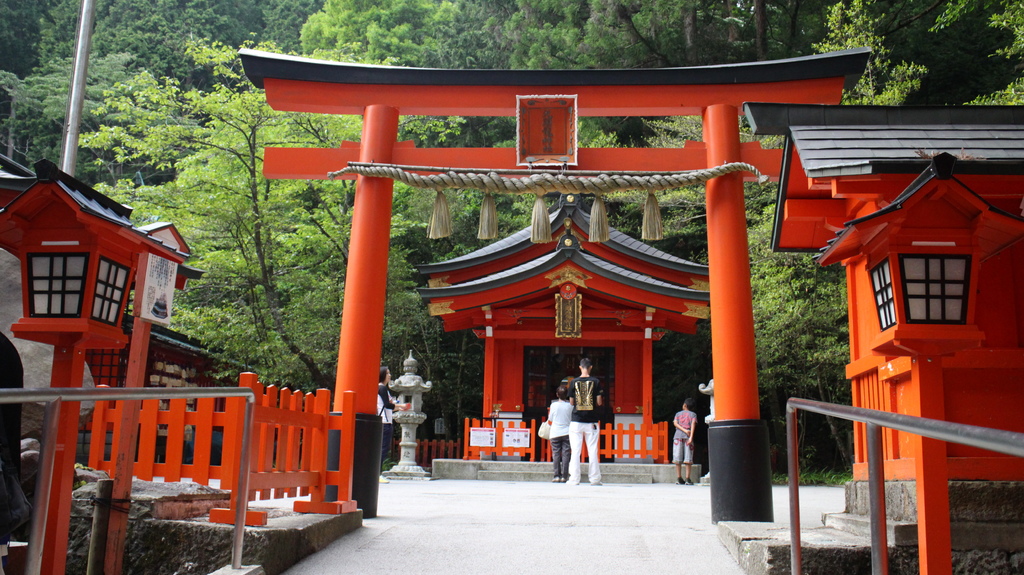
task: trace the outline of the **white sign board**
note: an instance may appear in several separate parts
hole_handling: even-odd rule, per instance
[[[496,437],[496,433],[494,428],[471,427],[470,432],[469,443],[471,447],[495,447]]]
[[[531,442],[531,430],[527,428],[506,428],[503,433],[503,447],[507,448],[522,449],[529,449]]]
[[[135,289],[141,289],[141,297],[137,298],[139,309],[135,311],[142,319],[163,325],[169,325],[170,321],[177,269],[177,263],[155,255],[149,254],[142,287],[137,285]]]

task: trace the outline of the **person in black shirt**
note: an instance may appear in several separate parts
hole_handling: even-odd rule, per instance
[[[571,454],[568,485],[579,485],[581,478],[580,464],[582,443],[586,440],[589,462],[588,478],[592,485],[601,485],[601,474],[599,464],[600,455],[599,451],[600,415],[597,408],[603,406],[604,392],[597,377],[591,377],[592,362],[587,358],[582,358],[579,367],[582,375],[570,382],[569,401],[573,405],[572,420],[569,427]]]

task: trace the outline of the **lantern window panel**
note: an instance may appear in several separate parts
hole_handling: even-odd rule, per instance
[[[118,321],[121,314],[126,293],[127,282],[129,273],[129,268],[105,258],[100,258],[97,274],[97,280],[92,309],[92,319],[113,325],[118,325]]]
[[[885,260],[871,271],[871,277],[876,306],[881,330],[885,330],[896,324],[896,313],[894,300],[892,280],[889,261]]]
[[[958,255],[900,254],[900,259],[907,323],[962,324],[966,323],[967,300],[970,262],[969,256]]]
[[[54,318],[79,317],[81,312],[88,258],[88,254],[80,253],[36,253],[28,255],[30,306],[29,313],[31,317],[50,317]]]

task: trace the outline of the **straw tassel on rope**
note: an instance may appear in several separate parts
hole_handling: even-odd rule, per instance
[[[428,237],[431,239],[437,239],[450,236],[452,232],[451,218],[448,201],[443,192],[439,190],[436,194],[432,215],[428,227]]]
[[[648,194],[644,209],[642,240],[661,240],[663,235],[659,204],[653,192],[698,184],[723,175],[736,172],[748,172],[756,176],[759,183],[767,183],[768,177],[762,174],[752,164],[737,162],[700,170],[677,172],[626,172],[608,173],[592,171],[579,171],[569,175],[561,171],[527,170],[495,170],[483,172],[471,169],[350,162],[345,169],[328,173],[328,177],[334,178],[350,174],[394,179],[413,187],[437,190],[435,207],[428,231],[429,238],[447,237],[451,232],[451,221],[442,189],[467,188],[486,190],[488,194],[483,203],[478,238],[483,239],[494,239],[497,230],[490,227],[490,220],[496,221],[496,213],[490,211],[493,203],[490,193],[536,194],[531,240],[535,243],[546,243],[551,241],[550,223],[542,195],[550,192],[595,194],[594,208],[595,214],[592,219],[591,241],[608,241],[602,228],[608,224],[602,194],[626,190],[646,190]],[[525,176],[520,178],[505,177],[500,174]],[[416,172],[439,172],[432,175],[417,174]]]
[[[609,241],[610,235],[607,213],[603,197],[599,194],[595,194],[590,216],[590,224],[589,241],[596,243],[603,243]]]
[[[659,240],[663,239],[663,230],[659,204],[656,197],[653,192],[649,192],[644,207],[641,238],[644,240]]]
[[[481,210],[478,231],[478,239],[485,240],[495,239],[498,235],[496,205],[493,195],[489,191],[484,194],[481,206]]]
[[[552,241],[552,233],[548,211],[542,193],[537,193],[535,197],[531,223],[531,243],[547,243]]]

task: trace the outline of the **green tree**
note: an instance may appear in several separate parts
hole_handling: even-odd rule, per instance
[[[303,49],[310,53],[316,50],[337,50],[350,51],[363,56],[369,61],[386,62],[404,65],[419,65],[431,53],[437,50],[437,41],[432,32],[433,22],[450,20],[451,14],[451,4],[447,2],[439,3],[432,0],[326,0],[322,10],[310,16],[302,30],[301,37]]]
[[[0,68],[22,78],[28,75],[39,62],[38,46],[40,34],[40,14],[48,11],[52,0],[37,0],[33,3],[22,0],[0,0],[0,31],[0,54],[4,55]]]
[[[842,266],[821,267],[808,254],[774,253],[769,248],[776,207],[752,202],[752,223],[750,236],[752,284],[758,371],[762,402],[768,413],[779,454],[785,454],[785,402],[790,397],[808,398],[833,403],[847,404],[851,401],[850,388],[845,375],[845,366],[849,359],[845,272]],[[852,463],[850,426],[841,420],[814,417],[800,424],[803,431],[801,451],[814,468],[849,468]],[[807,433],[806,429],[817,430],[823,421],[826,427],[821,434]],[[770,199],[775,189],[758,192],[763,198]],[[819,438],[831,437],[831,447]]]
[[[6,94],[7,111],[0,118],[0,136],[5,139],[4,153],[16,161],[28,165],[42,158],[57,160],[60,155],[71,72],[71,59],[63,59],[47,63],[22,81],[11,75],[0,77],[0,94]],[[98,109],[104,92],[129,77],[130,56],[123,54],[113,54],[95,59],[90,66],[90,73],[87,79],[82,119],[82,132],[94,129],[107,120]],[[94,179],[98,172],[88,162],[96,157],[80,153],[78,177],[86,181]]]
[[[220,45],[192,45],[188,53],[218,81],[210,91],[184,87],[175,79],[158,80],[144,73],[121,85],[107,99],[104,111],[118,119],[86,137],[87,145],[110,152],[116,162],[147,162],[156,171],[172,170],[176,177],[163,185],[137,186],[122,179],[111,193],[137,207],[138,213],[173,221],[188,239],[195,255],[191,264],[207,270],[205,277],[181,297],[175,319],[178,328],[199,338],[229,361],[259,372],[265,380],[301,388],[332,387],[342,297],[353,186],[348,182],[269,180],[261,176],[264,146],[338,146],[340,138],[359,133],[355,119],[279,113],[270,109],[261,90],[256,90],[242,77],[235,51]]]
[[[936,29],[943,29],[970,18],[979,11],[984,10],[991,13],[988,19],[991,28],[1007,32],[1011,38],[1006,44],[996,51],[996,55],[1006,57],[1009,62],[1014,65],[1016,76],[1006,87],[988,94],[984,94],[975,99],[973,103],[996,105],[1019,105],[1024,104],[1024,61],[1024,4],[1011,0],[995,0],[990,2],[979,0],[953,0],[936,23]]]
[[[852,0],[848,3],[837,3],[830,9],[828,17],[829,31],[825,39],[813,46],[818,52],[823,53],[858,47],[868,47],[873,50],[865,72],[855,87],[843,100],[848,104],[900,105],[906,99],[907,95],[920,87],[921,78],[928,72],[923,66],[906,62],[892,63],[889,58],[891,49],[887,47],[877,30],[885,19],[885,15],[873,14],[865,0]]]

